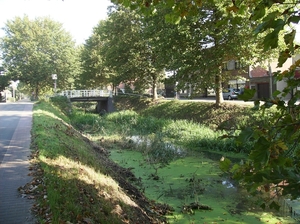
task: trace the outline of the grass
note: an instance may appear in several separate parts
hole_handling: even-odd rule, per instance
[[[107,137],[112,137],[112,135],[124,137],[116,140],[124,141],[124,138],[130,136],[137,136],[158,135],[162,141],[169,141],[177,145],[181,146],[190,150],[194,150],[198,151],[204,148],[207,150],[222,151],[247,152],[248,145],[247,143],[241,146],[236,146],[234,138],[222,138],[222,136],[236,135],[239,131],[225,130],[214,130],[206,126],[187,120],[175,120],[164,118],[158,118],[150,116],[141,115],[134,111],[121,111],[109,114],[104,118],[98,118],[98,123],[101,123],[102,130],[95,132],[95,135],[99,135]],[[91,133],[90,130],[95,129],[91,126],[87,132]]]
[[[133,212],[137,206],[126,194],[115,180],[108,175],[110,171],[103,163],[99,162],[99,156],[81,135],[69,125],[70,119],[62,113],[60,109],[46,102],[41,102],[34,107],[32,138],[33,142],[32,144],[35,151],[35,155],[33,162],[37,175],[32,182],[38,186],[38,203],[35,207],[35,211],[41,215],[39,223],[63,223],[67,222],[76,223],[124,223],[130,216],[134,216]]]
[[[144,116],[152,116],[160,119],[183,120],[188,120],[198,124],[204,125],[214,130],[221,129],[241,129],[247,125],[251,125],[255,122],[259,122],[260,114],[253,110],[252,107],[229,104],[225,103],[218,107],[214,103],[202,102],[195,102],[172,100],[162,100],[150,104],[148,101],[141,100],[141,102],[137,104],[134,96],[131,101],[122,97],[116,97],[115,101],[117,102],[116,107],[120,110],[132,110]]]
[[[186,150],[195,151],[210,150],[216,152],[247,152],[247,144],[237,147],[233,138],[223,138],[222,136],[234,136],[241,128],[259,121],[259,116],[249,108],[233,106],[225,106],[218,108],[211,104],[182,102],[178,101],[164,101],[153,103],[144,98],[131,100],[127,98],[116,99],[116,108],[124,108],[116,112],[102,116],[90,113],[85,104],[83,110],[75,109],[62,97],[52,98],[50,102],[41,101],[35,105],[33,119],[32,140],[32,146],[35,150],[33,162],[36,176],[33,181],[37,187],[38,203],[35,207],[35,211],[40,215],[40,223],[62,223],[66,222],[79,223],[122,223],[140,219],[146,212],[128,195],[128,191],[119,186],[123,180],[115,181],[121,175],[113,170],[112,165],[108,166],[108,158],[100,154],[101,148],[96,147],[79,132],[82,132],[96,143],[107,149],[134,149],[130,136],[140,136],[151,141],[151,147],[145,147],[146,152],[151,158],[152,167],[157,170],[159,166],[154,163],[166,164],[176,157],[168,151],[170,145],[161,143],[171,143]]]

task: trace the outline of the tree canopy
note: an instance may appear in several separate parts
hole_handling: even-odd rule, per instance
[[[148,25],[142,17],[135,13],[121,7],[116,7],[115,10],[112,10],[107,20],[99,23],[97,27],[94,28],[93,35],[89,38],[84,46],[88,60],[84,62],[86,72],[90,74],[90,77],[99,77],[102,81],[102,85],[110,81],[115,86],[120,84],[121,82],[134,87],[136,91],[140,92],[150,88],[152,89],[153,99],[157,98],[157,85],[164,77],[164,72],[165,64],[162,60],[158,60],[158,54],[153,43],[153,36],[146,32]],[[93,46],[91,51],[89,46]]]
[[[58,77],[57,82],[59,88],[71,88],[74,78],[78,71],[79,62],[78,57],[78,52],[75,47],[75,43],[72,39],[70,34],[63,29],[61,24],[48,18],[38,18],[34,20],[30,20],[26,15],[24,18],[17,17],[13,20],[7,22],[4,28],[5,35],[1,40],[0,46],[2,53],[3,65],[9,76],[14,80],[18,80],[29,86],[34,93],[35,97],[38,97],[41,92],[49,91],[53,86],[52,74],[57,74]]]
[[[96,88],[100,86],[104,86],[111,83],[111,79],[114,75],[113,70],[109,70],[107,66],[104,63],[104,56],[100,54],[100,52],[104,44],[103,35],[100,29],[105,25],[105,21],[100,21],[96,27],[94,27],[92,35],[87,39],[84,45],[81,50],[81,55],[82,71],[79,77],[79,84],[87,88]]]
[[[11,80],[9,76],[5,75],[0,75],[0,92],[4,90],[8,85],[9,87],[10,81]]]
[[[167,21],[177,24],[188,17],[194,17],[199,15],[199,12],[205,3],[215,3],[221,5],[226,10],[228,14],[237,14],[246,16],[249,21],[258,21],[256,28],[255,33],[261,33],[266,31],[270,32],[264,37],[264,49],[277,48],[279,37],[283,31],[284,35],[284,41],[286,48],[280,52],[279,65],[280,67],[299,47],[299,43],[295,43],[296,27],[295,25],[299,23],[300,17],[299,4],[299,0],[247,0],[239,1],[231,0],[233,1],[211,0],[184,0],[180,1],[172,0],[111,0],[116,4],[121,4],[134,10],[138,10],[145,15],[150,15],[155,13],[157,9],[162,7],[171,10],[165,17]]]
[[[254,58],[261,61],[263,56],[267,55],[258,47],[261,43],[261,38],[252,35],[251,31],[253,24],[239,15],[226,15],[223,8],[216,4],[208,3],[204,3],[198,14],[192,18],[190,17],[168,30],[164,29],[160,36],[161,41],[166,38],[169,41],[164,41],[164,45],[168,46],[164,50],[169,53],[167,57],[172,58],[172,62],[168,69],[176,71],[176,78],[181,84],[182,89],[186,88],[186,83],[189,83],[193,90],[203,91],[204,88],[213,87],[218,88],[217,95],[217,104],[222,101],[222,97],[221,82],[225,82],[232,78],[231,72],[223,69],[224,63],[233,60],[245,65],[251,64]],[[164,14],[159,19],[163,19],[166,14]],[[155,15],[159,14],[159,8]],[[249,67],[245,67],[245,73]]]

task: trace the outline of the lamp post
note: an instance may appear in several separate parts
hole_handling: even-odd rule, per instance
[[[56,95],[56,86],[57,74],[52,74],[52,78],[54,81],[54,92]]]

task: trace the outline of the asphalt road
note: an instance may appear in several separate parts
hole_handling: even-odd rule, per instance
[[[31,113],[32,107],[30,106],[31,102],[21,101],[23,102],[9,103],[0,103],[0,165],[2,162],[5,154],[8,148],[13,135],[20,121],[20,119],[30,115]]]
[[[26,102],[19,101],[15,103],[0,103],[0,224],[31,224],[35,223],[34,217],[31,213],[30,209],[33,205],[33,201],[20,191],[18,191],[19,188],[24,186],[32,180],[32,178],[29,174],[29,157],[31,153],[30,148],[31,137],[30,133],[32,125],[32,111],[33,103],[28,101]]]

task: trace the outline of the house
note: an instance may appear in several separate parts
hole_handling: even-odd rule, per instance
[[[249,87],[256,90],[255,99],[259,99],[268,98],[272,97],[273,92],[277,90],[282,91],[287,85],[286,80],[279,81],[275,81],[274,74],[276,72],[288,70],[296,61],[300,59],[300,55],[296,55],[295,57],[290,58],[284,63],[282,67],[278,68],[277,65],[277,61],[272,62],[268,63],[268,67],[266,68],[259,66],[254,67],[250,67],[249,72]],[[295,77],[295,78],[299,77],[300,79],[300,72],[296,70]],[[284,99],[290,99],[291,95],[287,95]]]
[[[272,73],[266,69],[260,66],[255,66],[257,67],[250,67],[249,72],[249,88],[251,89],[255,89],[256,91],[254,98],[257,99],[269,98],[272,94],[273,90],[277,89],[275,84],[274,83],[273,85],[274,81],[273,73]]]
[[[290,58],[285,62],[281,68],[277,68],[277,64],[276,63],[272,64],[271,62],[271,66],[272,72],[280,71],[282,72],[289,69],[291,65],[296,64],[294,63],[298,60],[300,60],[300,56],[299,54],[295,56],[291,58]],[[276,90],[282,91],[287,85],[286,80],[284,80],[276,82]],[[296,78],[300,77],[299,71],[296,71],[294,77]],[[285,99],[287,100],[291,98],[291,96],[292,92],[286,96]],[[299,88],[300,87],[296,88],[299,89]]]
[[[229,60],[231,61],[225,62],[223,64],[223,72],[229,74],[228,77],[230,78],[225,82],[223,84],[223,88],[232,88],[239,89],[248,88],[249,84],[249,67],[241,64],[239,61],[235,60]]]

